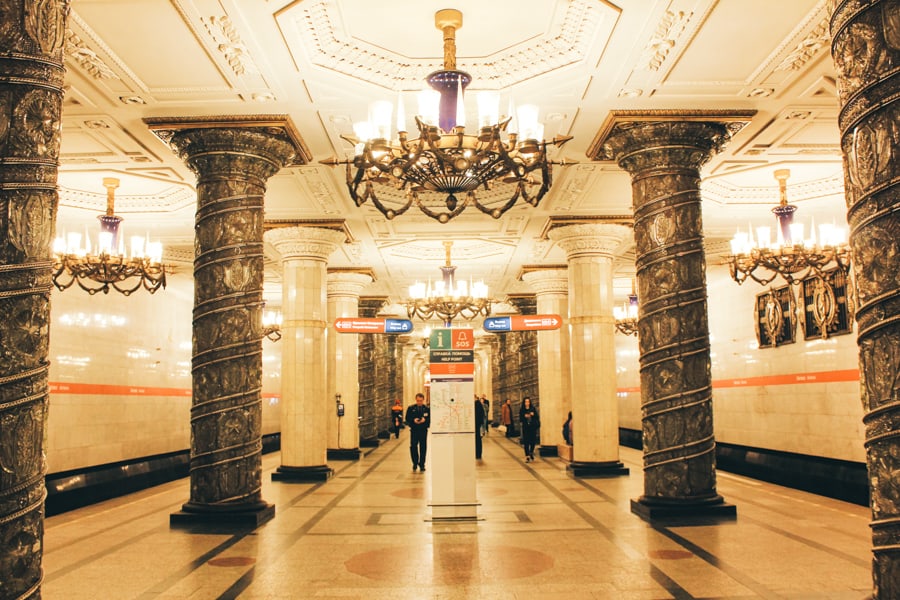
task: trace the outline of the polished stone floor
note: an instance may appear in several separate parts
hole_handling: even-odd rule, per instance
[[[363,599],[367,600],[450,599],[794,599],[867,599],[871,590],[869,509],[720,472],[717,490],[737,508],[737,520],[722,523],[666,526],[648,524],[630,512],[629,502],[643,491],[639,452],[622,447],[622,458],[632,475],[613,479],[572,480],[558,459],[542,458],[527,464],[518,445],[494,431],[486,438],[483,461],[477,465],[478,522],[429,523],[428,499],[433,471],[411,472],[406,431],[359,460],[330,462],[336,473],[327,483],[311,484],[272,483],[270,474],[279,464],[278,453],[264,456],[264,499],[276,506],[276,518],[254,531],[192,533],[169,527],[169,517],[188,497],[187,479],[46,519],[43,600],[116,599]]]

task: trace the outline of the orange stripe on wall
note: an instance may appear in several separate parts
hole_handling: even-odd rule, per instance
[[[80,383],[70,383],[50,382],[49,387],[52,394],[104,395],[133,396],[187,397],[192,395],[191,389],[180,388],[149,387]],[[261,398],[280,398],[280,394],[264,393]]]
[[[854,369],[843,370],[775,375],[755,377],[714,380],[712,384],[714,388],[757,387],[771,385],[778,385],[844,382],[859,381],[859,369]],[[623,387],[617,389],[617,393],[636,393],[640,391],[640,387]]]

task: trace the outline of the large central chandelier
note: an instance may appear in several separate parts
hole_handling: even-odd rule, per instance
[[[52,281],[59,290],[65,290],[75,283],[91,295],[101,292],[108,294],[111,288],[127,296],[142,287],[151,293],[166,285],[166,270],[162,262],[162,245],[158,242],[151,242],[148,237],[136,236],[131,237],[130,253],[126,251],[122,233],[119,227],[123,219],[114,214],[115,190],[120,184],[117,178],[103,178],[103,184],[107,191],[107,207],[105,215],[99,215],[100,229],[94,253],[86,230],[83,238],[79,232],[68,232],[56,238],[53,247],[54,259]]]
[[[446,263],[440,269],[442,273],[442,279],[433,283],[429,280],[427,284],[418,282],[409,287],[409,299],[405,302],[409,319],[416,317],[425,321],[434,318],[440,318],[447,327],[452,320],[458,317],[468,320],[474,319],[480,315],[490,316],[492,299],[488,296],[488,288],[483,281],[468,282],[456,279],[455,274],[456,267],[451,264],[452,241],[445,241]]]
[[[779,183],[780,204],[772,209],[777,221],[776,235],[774,239],[770,227],[758,227],[754,239],[752,226],[745,232],[738,230],[731,241],[731,254],[724,257],[732,277],[739,285],[749,278],[762,285],[767,285],[780,276],[790,284],[795,284],[810,276],[823,277],[826,272],[839,267],[846,274],[850,268],[851,254],[844,229],[831,224],[820,224],[817,240],[815,224],[810,227],[809,238],[804,238],[804,225],[793,221],[793,216],[798,207],[787,203],[786,182],[791,173],[787,168],[774,171],[774,176]]]
[[[444,33],[444,69],[430,74],[426,81],[432,89],[419,94],[419,116],[414,117],[419,137],[408,140],[402,96],[397,107],[397,138],[391,140],[391,117],[394,109],[389,102],[376,102],[370,109],[369,122],[354,125],[354,136],[341,135],[356,148],[353,158],[344,160],[333,158],[320,161],[331,166],[346,164],[346,183],[355,205],[360,206],[369,200],[389,220],[401,215],[414,205],[431,218],[444,223],[458,215],[470,204],[498,219],[520,199],[536,207],[552,185],[551,167],[555,163],[548,158],[547,146],[561,147],[572,136],[557,136],[551,141],[543,141],[543,126],[537,122],[537,106],[524,105],[515,110],[511,103],[507,116],[501,121],[499,113],[500,95],[495,91],[478,92],[479,128],[478,134],[467,134],[465,128],[464,90],[471,81],[471,75],[456,69],[455,31],[462,26],[462,14],[453,8],[436,12],[434,25]],[[496,182],[511,188],[509,197],[498,203],[482,203],[476,195],[478,187],[489,191]],[[404,201],[391,205],[378,196],[376,187],[385,183],[404,193]]]

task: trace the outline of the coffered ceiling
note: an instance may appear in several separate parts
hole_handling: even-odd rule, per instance
[[[453,239],[453,261],[461,277],[486,280],[496,296],[529,291],[517,277],[523,265],[566,263],[564,254],[542,235],[551,217],[631,216],[630,178],[613,163],[592,161],[586,153],[611,111],[708,110],[756,110],[753,120],[703,169],[704,227],[711,261],[724,251],[736,225],[767,221],[778,196],[774,169],[791,168],[788,192],[800,220],[844,220],[843,186],[836,115],[838,106],[824,0],[499,0],[490,2],[470,0],[73,0],[67,44],[67,77],[60,176],[59,229],[91,227],[106,204],[102,177],[120,177],[116,208],[126,231],[148,232],[166,244],[166,261],[190,274],[193,248],[194,176],[146,126],[144,117],[287,114],[314,157],[308,165],[285,168],[267,182],[266,217],[275,220],[343,219],[352,239],[330,258],[329,267],[371,268],[378,279],[363,293],[401,300],[410,282],[439,277],[446,239]],[[538,104],[546,138],[558,134],[575,136],[555,157],[575,164],[554,169],[554,186],[538,207],[518,206],[496,220],[472,208],[445,225],[412,210],[389,222],[371,206],[356,207],[345,190],[343,169],[320,164],[319,160],[347,156],[353,149],[339,137],[352,132],[352,122],[365,120],[368,104],[424,88],[424,76],[443,67],[442,35],[434,25],[435,11],[454,7],[464,14],[456,39],[458,67],[474,76],[468,90],[499,89],[502,100]],[[623,297],[631,288],[634,243],[629,239],[618,251],[616,287]],[[277,304],[280,291],[277,255],[269,248],[266,298]],[[467,100],[467,114],[476,114],[474,102]]]

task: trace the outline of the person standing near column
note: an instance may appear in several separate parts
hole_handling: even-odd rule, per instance
[[[410,429],[410,454],[413,465],[413,472],[418,468],[423,472],[425,471],[425,463],[427,451],[427,439],[428,429],[430,425],[430,412],[428,407],[424,403],[424,395],[418,392],[415,397],[415,404],[408,407],[406,414],[406,423]]]
[[[534,449],[536,444],[537,434],[540,425],[538,411],[533,405],[530,398],[526,396],[523,401],[520,411],[520,421],[522,429],[522,440],[526,459],[526,463],[534,460]]]
[[[399,438],[399,434],[402,427],[403,419],[403,409],[401,399],[397,397],[394,404],[391,408],[391,418],[392,426],[396,438]]]
[[[512,437],[512,408],[508,397],[501,408],[501,424],[507,429],[505,434],[507,438]]]
[[[476,395],[474,401],[475,425],[475,456],[476,460],[481,460],[483,449],[483,441],[482,439],[484,426],[486,419],[483,402]]]

